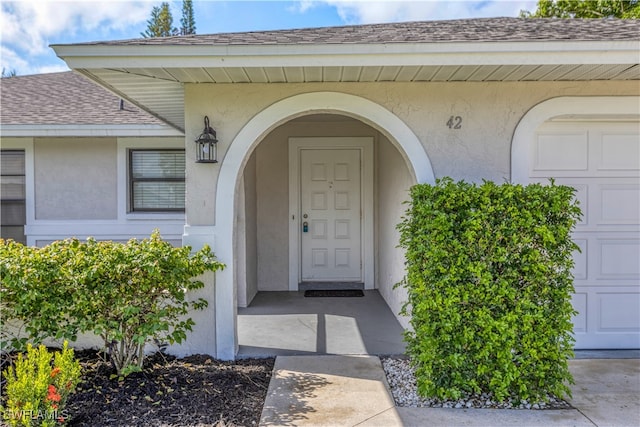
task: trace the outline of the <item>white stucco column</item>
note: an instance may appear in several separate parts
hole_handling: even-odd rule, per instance
[[[216,280],[217,272],[213,274],[208,272],[199,279],[206,285],[204,289],[199,291],[197,296],[205,298],[210,305],[202,311],[195,311],[190,314],[196,323],[192,332],[188,333],[187,342],[183,342],[179,347],[178,354],[182,356],[190,354],[203,354],[216,355],[215,314],[216,302],[215,298]],[[193,252],[200,250],[204,245],[208,245],[215,252],[215,226],[193,226],[185,225],[182,240],[183,246],[190,246]]]

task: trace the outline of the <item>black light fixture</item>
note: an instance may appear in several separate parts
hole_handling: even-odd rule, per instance
[[[196,163],[217,163],[217,141],[216,132],[209,124],[208,116],[204,116],[204,129],[200,136],[195,140],[196,144],[197,158]]]

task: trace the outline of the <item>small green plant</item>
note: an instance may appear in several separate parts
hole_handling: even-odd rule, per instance
[[[398,227],[401,233],[400,244],[405,250],[407,275],[402,283],[408,291],[408,300],[402,312],[410,316],[411,329],[406,332],[407,350],[415,366],[419,391],[423,396],[453,399],[476,393],[488,392],[497,400],[545,400],[550,394],[559,397],[569,393],[572,377],[568,369],[568,360],[573,354],[572,317],[575,313],[571,303],[573,289],[573,254],[578,248],[571,239],[571,232],[581,214],[572,187],[534,184],[526,186],[485,182],[481,186],[447,179],[438,180],[435,185],[417,185],[412,188],[410,206],[403,221]]]
[[[202,281],[194,279],[208,271],[215,271],[223,268],[207,245],[192,255],[190,247],[174,247],[154,231],[150,238],[141,240],[133,239],[124,244],[110,241],[68,239],[54,242],[43,248],[26,247],[13,241],[0,241],[0,272],[2,283],[0,290],[0,306],[2,318],[21,322],[21,334],[13,335],[2,325],[3,348],[22,349],[26,341],[25,336],[40,342],[46,338],[76,340],[79,333],[93,333],[101,338],[119,377],[142,369],[146,345],[153,342],[170,343],[181,343],[195,323],[188,315],[191,310],[201,310],[209,304],[204,298],[192,298],[188,293],[205,287]]]
[[[3,372],[6,380],[6,407],[1,408],[4,421],[11,426],[53,426],[65,423],[67,416],[64,409],[69,396],[74,390],[80,380],[81,370],[79,362],[75,359],[73,349],[68,348],[66,340],[61,351],[51,354],[44,345],[34,348],[31,344],[27,344],[26,357],[21,352],[17,355],[15,366],[11,366]]]

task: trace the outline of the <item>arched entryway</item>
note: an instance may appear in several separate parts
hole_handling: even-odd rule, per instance
[[[237,347],[236,319],[238,295],[237,281],[244,273],[244,266],[238,261],[238,228],[239,210],[244,208],[244,199],[238,196],[244,192],[244,172],[254,150],[270,133],[283,124],[303,116],[337,115],[356,120],[375,130],[397,153],[405,167],[412,183],[435,181],[429,159],[422,145],[412,130],[396,116],[381,106],[361,97],[336,92],[317,92],[298,95],[285,99],[270,106],[258,114],[244,126],[231,144],[222,163],[216,191],[216,216],[215,227],[216,253],[219,258],[225,261],[227,268],[216,275],[215,297],[217,356],[224,359],[232,359],[235,355]]]

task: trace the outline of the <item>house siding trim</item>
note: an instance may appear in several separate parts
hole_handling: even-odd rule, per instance
[[[49,124],[37,125],[30,124],[26,125],[22,124],[3,124],[0,132],[3,137],[148,137],[168,137],[173,136],[177,137],[184,136],[183,132],[170,126],[152,125],[58,125]]]

